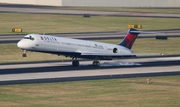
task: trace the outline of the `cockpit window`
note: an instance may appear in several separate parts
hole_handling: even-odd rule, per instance
[[[24,39],[31,39],[28,37],[24,37]]]
[[[24,37],[24,39],[28,39],[33,40],[35,39],[31,36],[26,37],[28,36]]]

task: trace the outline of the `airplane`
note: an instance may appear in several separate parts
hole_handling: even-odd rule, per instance
[[[98,42],[85,40],[68,38],[62,37],[58,37],[49,35],[37,34],[29,34],[25,36],[20,40],[17,44],[18,47],[23,50],[23,52],[22,56],[25,57],[27,56],[26,53],[28,51],[38,52],[47,53],[66,56],[67,57],[71,57],[72,59],[72,66],[79,66],[79,60],[76,58],[92,59],[94,60],[92,64],[92,65],[96,67],[100,66],[100,60],[108,60],[119,59],[125,57],[136,57],[136,56],[131,49],[140,31],[136,29],[130,28],[127,33],[127,34],[121,42],[117,44],[113,44]]]

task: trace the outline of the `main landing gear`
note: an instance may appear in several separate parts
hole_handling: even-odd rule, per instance
[[[73,60],[72,63],[72,65],[76,67],[79,66],[79,61],[77,60]]]
[[[79,61],[77,59],[76,57],[76,59],[72,61],[72,66],[77,67],[79,66]],[[100,62],[98,60],[94,60],[92,64],[94,67],[99,67],[100,66]],[[74,59],[74,58],[73,57],[73,59]]]
[[[79,62],[76,57],[75,60],[72,61],[72,66],[76,67],[79,66]],[[73,57],[73,59],[74,59],[74,58]]]
[[[94,60],[96,61],[93,61],[93,66],[95,67],[99,67],[100,66],[100,62],[98,60]]]

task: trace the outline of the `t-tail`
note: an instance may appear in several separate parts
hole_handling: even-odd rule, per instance
[[[127,34],[124,39],[123,39],[121,43],[117,44],[123,46],[129,49],[131,49],[138,35],[139,33],[140,35],[140,31],[139,31],[135,29],[132,28],[128,30]]]

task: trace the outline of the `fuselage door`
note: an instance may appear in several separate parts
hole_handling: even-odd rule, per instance
[[[31,42],[31,46],[32,48],[36,48],[40,46],[40,42],[38,36],[37,36],[33,34],[28,36],[30,37],[29,38]]]
[[[35,43],[36,47],[40,46],[40,40],[36,35],[35,39]]]

